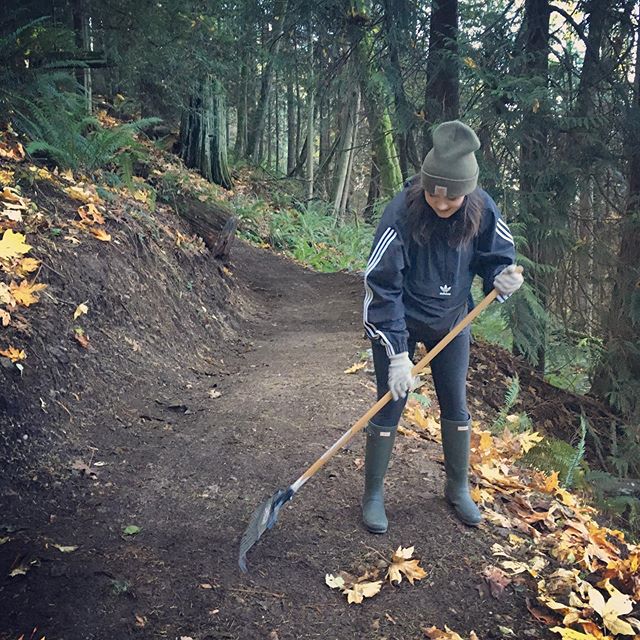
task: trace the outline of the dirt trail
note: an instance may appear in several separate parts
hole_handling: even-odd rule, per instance
[[[238,246],[231,268],[258,308],[245,353],[225,355],[217,373],[182,370],[174,383],[152,395],[120,393],[121,400],[98,421],[86,425],[86,443],[102,463],[96,481],[82,476],[53,486],[50,493],[12,513],[4,529],[21,528],[0,550],[0,637],[12,640],[36,627],[49,640],[105,640],[109,638],[277,639],[312,638],[421,638],[421,627],[446,625],[464,635],[474,628],[481,639],[501,638],[500,625],[513,629],[517,638],[546,636],[530,621],[522,594],[512,589],[500,602],[479,592],[482,569],[491,562],[492,529],[471,530],[458,524],[441,498],[443,471],[437,446],[400,438],[386,485],[391,528],[387,536],[374,536],[363,530],[358,512],[363,476],[355,460],[362,457],[362,436],[336,458],[282,511],[279,523],[249,555],[250,575],[242,576],[237,569],[237,545],[252,510],[273,491],[290,483],[370,406],[374,399],[370,376],[343,374],[366,346],[360,326],[361,280],[353,275],[312,273],[269,253]],[[413,545],[430,577],[412,587],[404,583],[357,607],[324,585],[324,574],[375,563],[380,553],[388,557],[398,545]],[[7,578],[11,568],[35,560],[25,576]],[[68,554],[42,544],[46,540],[80,548]],[[122,536],[122,527],[132,524],[142,527],[139,535]]]

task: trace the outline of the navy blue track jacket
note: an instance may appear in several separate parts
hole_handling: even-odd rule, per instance
[[[466,315],[468,299],[473,278],[476,274],[482,277],[485,295],[492,290],[494,277],[507,266],[515,262],[515,250],[513,238],[495,203],[487,193],[480,190],[485,204],[478,234],[469,243],[452,247],[449,243],[449,234],[457,213],[447,219],[441,218],[427,205],[426,211],[434,228],[428,243],[422,247],[411,238],[407,225],[407,187],[387,205],[378,227],[364,277],[365,291],[363,322],[368,337],[384,344],[388,357],[408,350],[408,325],[426,327],[435,339],[442,337]]]

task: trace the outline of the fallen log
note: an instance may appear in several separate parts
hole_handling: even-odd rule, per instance
[[[230,209],[219,203],[202,202],[196,198],[187,195],[177,196],[174,202],[177,214],[188,222],[194,233],[202,237],[207,248],[211,251],[214,258],[224,261],[228,261],[237,229],[238,219]]]

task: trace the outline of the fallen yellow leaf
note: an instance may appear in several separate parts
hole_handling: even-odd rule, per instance
[[[362,369],[366,366],[366,362],[362,362],[360,363],[356,363],[344,371],[345,374],[352,374]]]
[[[78,208],[78,213],[82,221],[87,224],[104,224],[104,218],[100,211],[99,211],[94,203],[90,202],[90,203],[82,205]]]
[[[26,355],[25,351],[13,347],[9,347],[5,350],[0,350],[0,355],[10,359],[13,363],[26,359]]]
[[[99,241],[107,242],[111,241],[111,235],[107,233],[104,229],[94,227],[89,229],[92,235],[94,235]]]
[[[391,583],[399,584],[402,580],[402,574],[404,574],[410,583],[414,585],[414,580],[419,580],[423,578],[427,575],[423,568],[419,566],[419,559],[411,559],[415,547],[403,548],[400,545],[393,555],[391,564],[388,569],[386,577]]]
[[[563,640],[598,640],[596,636],[590,634],[586,634],[567,628],[562,628],[557,626],[550,629],[552,632],[560,634]]]
[[[25,275],[34,271],[37,270],[40,264],[40,261],[36,259],[27,257],[20,260],[18,264],[17,269],[20,275]]]
[[[12,307],[16,307],[16,301],[11,292],[8,286],[4,283],[0,281],[0,303],[8,305]]]
[[[22,280],[18,286],[13,282],[10,283],[10,290],[17,303],[27,307],[39,300],[37,293],[48,286],[45,284],[31,284],[26,280]]]
[[[335,589],[335,588],[342,589],[345,587],[345,579],[341,576],[334,576],[331,574],[326,574],[325,578],[325,582],[330,588]]]
[[[633,602],[629,596],[619,591],[607,581],[605,585],[611,597],[605,602],[604,597],[601,592],[589,585],[588,589],[589,595],[589,604],[601,617],[606,628],[616,635],[635,635],[635,631],[629,623],[619,618],[619,616],[629,614],[633,609]]]
[[[80,316],[88,313],[88,306],[84,303],[80,303],[77,307],[73,315],[73,319],[75,320],[76,319]]]
[[[10,259],[28,253],[32,247],[25,242],[25,236],[20,233],[14,233],[11,229],[7,229],[4,233],[2,238],[0,241],[0,259]]]
[[[21,202],[21,198],[17,192],[13,188],[9,187],[5,187],[0,195],[2,199],[8,202],[14,202],[19,203]]]
[[[347,595],[347,600],[349,604],[355,603],[358,604],[362,603],[363,599],[372,597],[380,591],[382,586],[382,582],[380,579],[379,581],[356,583],[350,588],[343,591],[344,594]]]

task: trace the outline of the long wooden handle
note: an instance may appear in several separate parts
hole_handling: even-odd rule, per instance
[[[370,419],[392,399],[391,392],[387,392],[346,432],[290,486],[295,493],[302,485],[314,475],[343,447],[360,431],[365,427]],[[494,289],[432,349],[412,368],[412,375],[418,375],[437,354],[441,352],[451,341],[496,299],[498,292]]]

